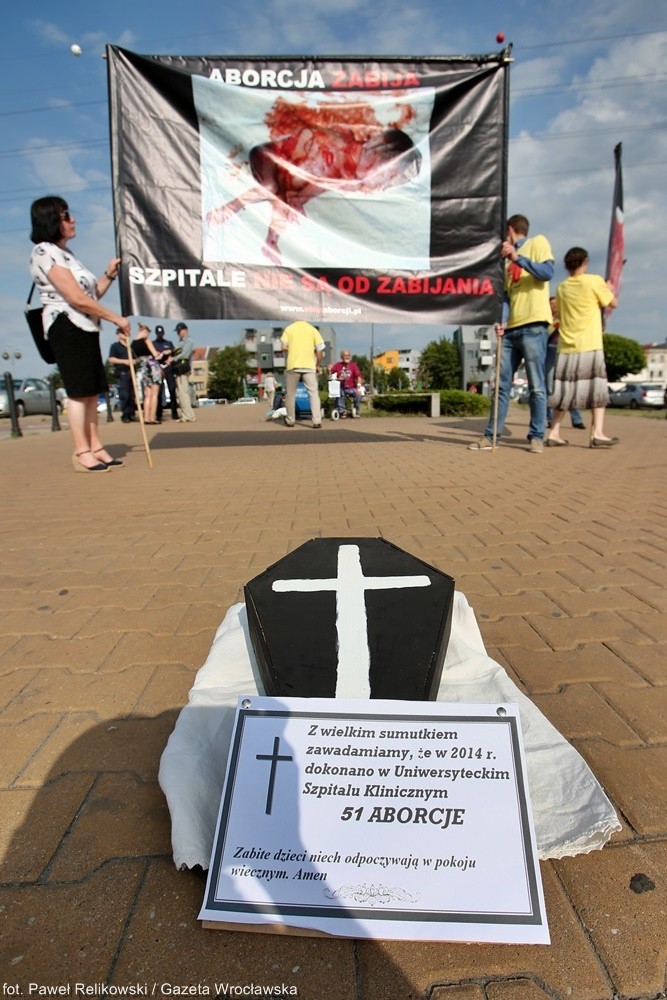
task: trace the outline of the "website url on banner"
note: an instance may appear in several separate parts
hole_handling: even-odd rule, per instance
[[[328,314],[360,315],[361,315],[362,311],[360,307],[343,306],[339,307],[325,305],[323,308],[323,313]]]
[[[362,310],[360,307],[344,306],[330,306],[324,305],[322,311],[324,315],[345,315],[358,316],[362,314]],[[281,311],[285,313],[301,313],[305,312],[305,307],[299,305],[285,304],[280,304]]]

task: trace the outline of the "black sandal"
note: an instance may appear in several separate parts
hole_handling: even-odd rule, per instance
[[[73,453],[72,458],[72,464],[75,472],[80,473],[85,473],[103,471],[107,471],[108,467],[106,463],[99,463],[89,467],[82,464],[79,460],[80,456],[90,453],[91,454],[95,454],[90,450],[86,450],[79,453]]]
[[[109,461],[99,458],[99,463],[104,464],[107,468],[114,467],[122,467],[125,463],[121,460],[113,458]],[[98,452],[105,450],[106,449],[98,449],[92,452],[97,458]]]

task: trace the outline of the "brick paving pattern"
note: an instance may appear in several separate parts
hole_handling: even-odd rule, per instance
[[[73,475],[69,434],[32,426],[21,440],[0,429],[3,484],[0,610],[0,965],[5,995],[28,995],[28,984],[152,984],[197,985],[295,985],[302,1000],[636,1000],[664,996],[667,955],[667,421],[609,413],[606,428],[623,442],[609,451],[587,449],[584,432],[570,431],[571,447],[530,455],[525,442],[526,413],[511,410],[508,440],[493,454],[468,452],[465,445],[481,435],[482,420],[391,418],[288,428],[264,422],[261,406],[201,408],[194,427],[171,422],[149,429],[155,469],[148,470],[137,425],[102,425],[109,448],[127,464],[104,475]],[[201,930],[196,919],[205,886],[201,872],[176,872],[171,858],[169,815],[156,778],[161,753],[224,613],[250,578],[312,536],[382,536],[453,576],[475,610],[488,651],[585,757],[615,805],[624,828],[603,851],[541,864],[552,942],[548,947],[357,941]]]

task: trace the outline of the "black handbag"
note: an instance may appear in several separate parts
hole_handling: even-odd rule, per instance
[[[37,308],[31,308],[30,303],[35,287],[34,282],[30,290],[25,310],[26,319],[38,352],[43,360],[48,364],[55,364],[56,360],[51,346],[45,335],[43,324],[43,309],[41,306]]]

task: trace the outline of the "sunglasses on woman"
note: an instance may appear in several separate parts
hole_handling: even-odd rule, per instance
[[[70,213],[69,210],[65,210],[61,212],[60,217],[62,221],[66,221],[69,222],[73,221]]]

